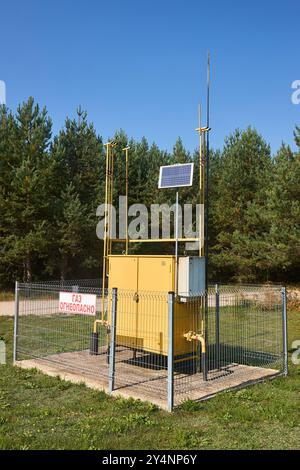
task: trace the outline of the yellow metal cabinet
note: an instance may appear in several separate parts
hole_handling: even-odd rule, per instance
[[[144,341],[143,348],[148,351],[167,356],[168,340],[168,315],[167,292],[174,290],[174,276],[175,262],[174,257],[150,257],[139,257],[138,262],[138,289],[139,293],[138,312],[138,327],[139,335],[143,337]]]
[[[117,344],[136,349],[140,349],[162,355],[168,355],[168,310],[167,293],[175,290],[175,256],[155,256],[109,255],[109,289],[118,288],[117,339]],[[198,328],[200,317],[195,305],[188,302],[186,303],[176,302],[174,310],[174,350],[175,356],[183,356],[193,351],[193,344],[186,341],[183,335],[189,331],[192,325]],[[109,305],[108,317],[110,318],[110,307]]]
[[[119,291],[118,306],[119,314],[117,318],[117,343],[128,347],[135,348],[143,347],[143,344],[139,341],[138,334],[138,324],[137,319],[138,311],[137,296],[136,298],[138,287],[137,283],[138,275],[138,258],[130,256],[109,256],[109,289],[117,287]],[[108,315],[110,319],[111,307],[109,301],[108,310]]]

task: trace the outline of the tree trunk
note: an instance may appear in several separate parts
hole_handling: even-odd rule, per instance
[[[62,255],[62,260],[60,264],[60,273],[61,271],[60,277],[61,281],[64,281],[66,277],[67,271],[67,257],[64,255]]]
[[[32,264],[31,255],[29,252],[26,256],[25,265],[25,278],[26,282],[32,282]]]

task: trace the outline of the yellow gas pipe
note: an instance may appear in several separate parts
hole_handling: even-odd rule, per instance
[[[93,333],[97,333],[97,326],[98,324],[101,325],[105,326],[107,329],[109,326],[109,324],[107,320],[99,319],[98,319],[94,321],[93,328]]]
[[[188,331],[190,332],[184,334],[185,339],[190,342],[193,341],[199,341],[201,344],[201,349],[202,353],[206,353],[206,344],[204,336],[202,334],[198,334],[192,331]]]

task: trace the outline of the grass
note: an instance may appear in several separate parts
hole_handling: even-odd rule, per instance
[[[61,313],[53,313],[49,315],[40,316],[34,315],[19,316],[19,348],[23,351],[30,353],[34,352],[36,356],[42,356],[48,354],[56,354],[71,351],[76,351],[90,348],[90,334],[93,329],[94,317],[85,315],[74,315],[68,316]],[[106,328],[100,325],[97,329],[99,336],[99,346],[106,344]],[[28,356],[20,354],[18,359],[28,359]]]
[[[159,410],[155,406],[139,401],[109,398],[105,393],[91,390],[82,385],[74,385],[56,378],[46,376],[34,370],[24,370],[13,367],[11,363],[13,318],[0,317],[0,336],[5,338],[8,350],[8,364],[0,366],[0,449],[197,449],[300,449],[300,366],[290,364],[290,372],[287,378],[282,377],[262,384],[258,384],[236,392],[225,392],[206,402],[198,403],[187,401],[172,414]],[[298,311],[289,311],[289,346],[295,340],[300,338],[300,316]]]

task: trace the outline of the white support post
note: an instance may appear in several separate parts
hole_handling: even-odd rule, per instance
[[[18,334],[18,330],[19,310],[19,284],[17,280],[15,283],[15,293],[14,314],[14,329],[13,350],[13,362],[14,364],[17,360],[17,350]]]
[[[117,315],[117,303],[118,289],[113,287],[112,292],[112,300],[111,323],[111,330],[109,358],[109,392],[110,394],[114,391],[115,375],[115,357],[116,337]]]
[[[287,313],[286,292],[286,288],[282,287],[281,293],[282,301],[282,322],[283,344],[283,369],[284,375],[288,375],[288,349],[287,328]]]
[[[168,411],[172,412],[174,405],[174,306],[175,296],[174,292],[169,292],[168,297],[168,378],[167,382],[168,390]]]

